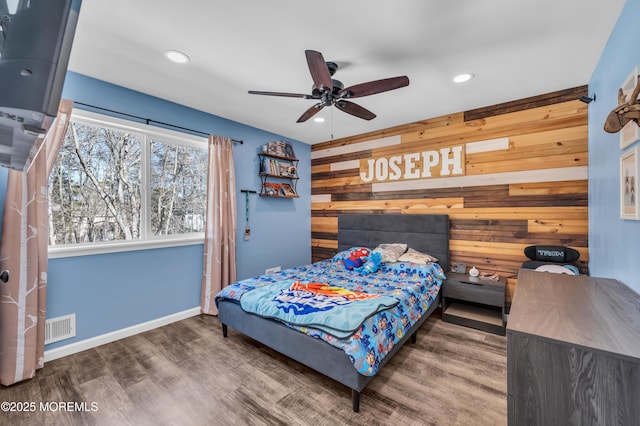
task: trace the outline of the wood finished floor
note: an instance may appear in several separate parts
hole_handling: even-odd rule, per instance
[[[39,407],[35,412],[22,413],[0,412],[0,424],[23,425],[337,425],[506,425],[506,338],[443,322],[438,311],[420,328],[416,345],[407,343],[364,389],[361,398],[360,413],[351,412],[351,390],[293,361],[230,329],[227,340],[222,337],[217,317],[198,316],[47,363],[34,379],[0,389],[0,401],[33,402]],[[85,402],[88,410],[83,412],[39,411],[40,402]],[[97,411],[90,411],[92,402],[97,404]]]

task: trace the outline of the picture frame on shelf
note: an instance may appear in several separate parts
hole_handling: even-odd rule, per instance
[[[277,151],[277,155],[281,157],[286,157],[285,152],[285,147],[286,143],[282,141],[278,141],[277,143],[276,141]]]
[[[278,147],[276,143],[277,142],[268,142],[267,145],[267,154],[272,155],[278,155]]]
[[[280,184],[280,195],[281,195],[285,197],[296,197],[297,195],[295,191],[291,185],[287,183],[282,183],[284,184]]]
[[[296,171],[296,166],[285,162],[280,162],[279,165],[279,175],[283,177],[286,177],[291,178],[296,177],[297,169]]]
[[[620,149],[622,150],[630,146],[640,139],[640,127],[631,119],[620,131]],[[640,66],[636,66],[622,84],[620,88],[628,100],[635,88],[638,81],[638,77],[640,74]]]
[[[636,220],[640,220],[640,204],[638,198],[638,178],[640,175],[640,163],[638,157],[638,146],[621,155],[620,160],[620,215],[622,219]]]
[[[284,148],[284,156],[288,158],[294,159],[295,157],[295,156],[292,145],[288,143],[285,143]]]

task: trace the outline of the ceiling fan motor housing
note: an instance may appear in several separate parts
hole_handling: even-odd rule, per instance
[[[344,88],[344,84],[340,81],[335,79],[331,79],[333,87],[332,92],[334,96],[337,96],[342,89]],[[312,96],[319,98],[321,98],[323,94],[323,92],[314,85],[312,85]],[[326,91],[327,93],[330,91]]]
[[[326,64],[329,70],[330,75],[333,76],[337,70],[338,68],[338,64],[334,62],[326,62]]]

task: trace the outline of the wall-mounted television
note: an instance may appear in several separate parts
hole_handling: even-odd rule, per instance
[[[26,171],[38,150],[46,131],[47,124],[56,116],[67,68],[80,8],[81,0],[0,0],[0,166]]]

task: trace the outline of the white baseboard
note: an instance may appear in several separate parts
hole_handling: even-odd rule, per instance
[[[45,350],[44,355],[44,361],[47,362],[108,343],[153,329],[175,322],[195,316],[200,314],[200,307],[196,307],[187,310],[149,321],[84,340],[49,350]]]

